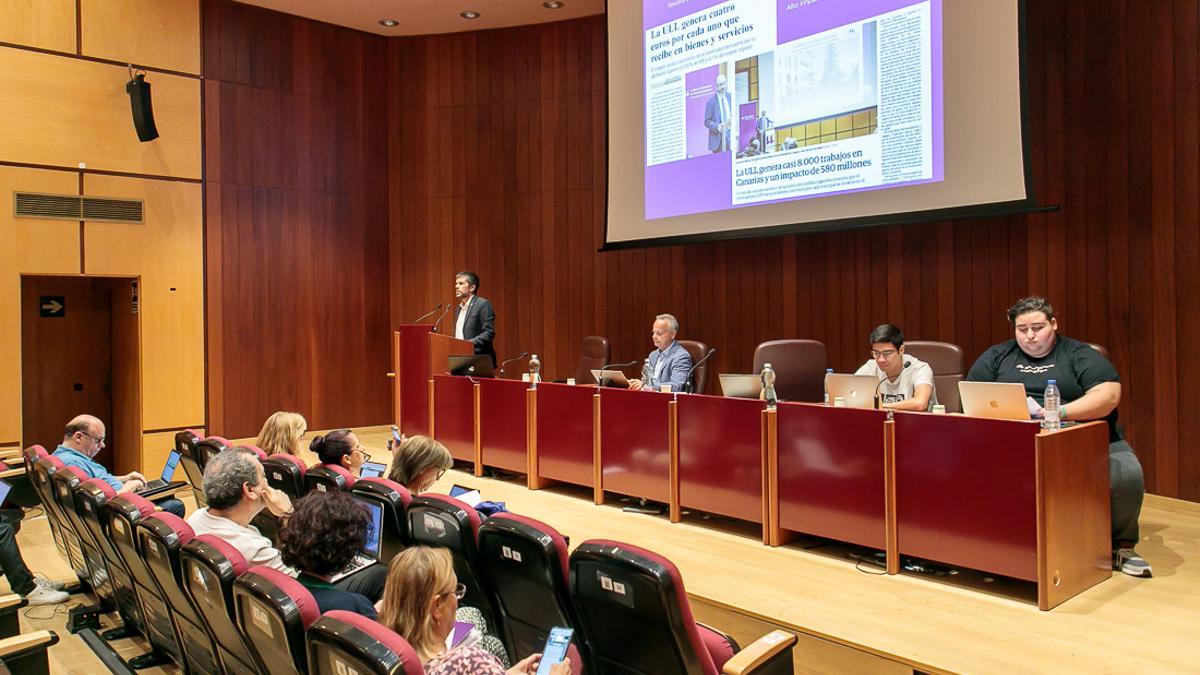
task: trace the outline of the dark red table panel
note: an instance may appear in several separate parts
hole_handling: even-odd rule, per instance
[[[1040,426],[1035,422],[991,420],[958,416],[896,413],[895,433],[898,546],[901,555],[913,556],[1028,580],[1037,581],[1037,543],[1035,438]]]
[[[778,469],[780,526],[785,529],[882,549],[886,546],[885,442],[884,435],[885,412],[850,408],[836,408],[813,404],[781,403],[778,407]]]
[[[548,383],[541,383],[537,391],[537,438],[538,474],[543,477],[585,486],[593,486],[593,400],[597,389],[593,387]]]
[[[527,473],[527,392],[530,385],[519,380],[479,378],[481,406],[480,414],[482,457],[484,465],[522,473]]]
[[[406,435],[424,435],[429,433],[429,419],[428,380],[430,376],[430,354],[429,337],[431,325],[426,324],[400,325],[397,330],[400,334],[399,347],[399,367],[396,386],[397,395],[400,399],[400,419],[397,424]]]
[[[472,381],[465,377],[446,375],[434,375],[434,399],[435,433],[436,439],[446,445],[455,459],[474,463],[474,393]]]
[[[669,413],[668,405],[674,395],[666,393],[609,388],[602,388],[601,393],[601,453],[603,490],[665,503],[670,501]]]
[[[755,522],[762,522],[762,411],[765,405],[758,400],[699,395],[679,395],[678,402],[679,436],[679,473],[681,506]]]

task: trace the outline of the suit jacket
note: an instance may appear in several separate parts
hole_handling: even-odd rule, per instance
[[[496,357],[493,342],[495,335],[494,321],[496,316],[489,300],[483,297],[475,296],[468,307],[463,329],[464,338],[471,341],[474,345],[475,354],[488,354],[492,356],[493,365],[495,365]],[[461,306],[456,305],[454,314],[455,324],[462,309]]]
[[[727,150],[730,146],[731,132],[731,121],[723,118],[722,110],[719,100],[720,94],[715,94],[706,102],[705,119],[705,126],[709,129],[708,146],[709,150],[715,152],[720,148],[722,139],[722,132],[718,131],[718,125],[724,122],[725,128],[723,133]],[[734,115],[731,98],[728,91],[725,95],[727,108],[731,117]]]
[[[654,349],[649,356],[650,361],[651,373],[655,371],[660,358],[664,360],[662,368],[657,378],[652,378],[652,382],[644,383],[646,388],[657,391],[661,384],[671,384],[671,390],[677,392],[682,391],[685,384],[688,372],[692,365],[692,360],[688,351],[677,342],[673,342],[664,353]]]

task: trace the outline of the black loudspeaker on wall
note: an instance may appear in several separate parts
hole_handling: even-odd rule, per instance
[[[138,72],[126,85],[126,90],[130,97],[132,117],[139,141],[144,142],[151,141],[159,137],[153,116],[151,97],[151,84],[145,81],[145,72]]]

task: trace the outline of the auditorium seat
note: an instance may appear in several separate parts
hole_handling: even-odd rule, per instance
[[[75,500],[78,512],[92,542],[103,556],[109,575],[116,606],[124,624],[123,629],[115,629],[104,634],[105,639],[125,637],[134,632],[142,634],[146,632],[143,615],[132,576],[122,560],[108,534],[108,520],[110,514],[106,507],[110,499],[116,498],[116,493],[109,484],[98,478],[89,478],[75,487]]]
[[[345,610],[332,610],[322,615],[307,631],[308,662],[312,664],[309,671],[312,675],[348,675],[352,673],[365,673],[393,675],[418,675],[425,672],[416,652],[404,638],[377,622]]]
[[[235,447],[247,450],[254,454],[260,461],[266,460],[268,456],[266,452],[257,446],[250,444],[242,444]]]
[[[220,662],[227,673],[253,673],[260,669],[253,656],[251,648],[237,626],[233,600],[234,581],[250,567],[242,554],[229,543],[213,535],[199,535],[185,544],[180,554],[185,592],[196,608],[215,641]]]
[[[400,553],[411,540],[409,535],[407,511],[413,497],[403,485],[381,477],[370,477],[357,480],[351,490],[351,494],[358,499],[367,500],[382,506],[382,516],[380,544],[380,563],[387,564],[396,555]]]
[[[1107,360],[1112,361],[1107,348],[1102,345],[1095,343],[1088,343],[1090,347],[1098,352]]]
[[[209,459],[213,456],[223,451],[232,447],[231,443],[222,437],[216,436],[208,436],[196,444],[195,448],[200,471],[202,475]]]
[[[238,626],[264,672],[270,675],[297,675],[308,672],[305,632],[319,617],[320,613],[316,601],[308,590],[295,579],[285,573],[263,566],[253,566],[234,581],[233,595]]]
[[[10,673],[16,675],[49,675],[50,671],[47,650],[60,641],[57,634],[47,629],[16,635],[0,640],[0,673]]]
[[[489,626],[498,626],[491,594],[478,570],[478,532],[482,519],[474,508],[459,500],[448,496],[435,494],[424,494],[413,498],[408,508],[409,531],[414,544],[446,548],[452,552],[455,572],[459,581],[467,587],[466,595],[460,600],[460,604],[477,608],[484,614]]]
[[[77,537],[66,519],[57,499],[53,483],[53,475],[65,465],[56,457],[50,455],[35,462],[34,485],[43,504],[48,518],[57,523],[57,527],[62,539],[63,549],[61,553],[75,571],[79,579],[86,583],[86,563],[82,557],[82,549]],[[85,573],[81,575],[81,569]]]
[[[784,339],[760,343],[755,350],[753,360],[753,373],[760,373],[766,363],[770,363],[776,374],[775,390],[778,398],[787,401],[821,403],[824,399],[827,358],[825,345],[817,340],[801,339]]]
[[[307,490],[304,478],[307,467],[300,458],[289,454],[276,454],[262,461],[265,477],[270,486],[287,494],[294,501],[303,496]]]
[[[80,469],[73,466],[63,466],[55,471],[50,479],[54,492],[54,497],[69,535],[67,541],[69,549],[73,555],[72,564],[77,576],[92,588],[107,608],[115,607],[115,599],[108,581],[108,574],[101,561],[97,561],[98,552],[91,546],[83,523],[75,509],[74,488],[89,477]]]
[[[159,591],[141,553],[137,527],[143,520],[155,513],[155,505],[139,495],[126,493],[109,500],[106,506],[109,515],[108,533],[121,559],[132,576],[142,610],[143,620],[152,651],[129,662],[136,669],[169,659],[181,668],[185,668],[185,663],[173,620],[167,603]]]
[[[52,491],[49,481],[49,474],[45,473],[39,474],[38,462],[50,456],[41,445],[33,445],[25,450],[26,458],[29,463],[27,474],[41,503],[51,530],[55,545],[61,557],[69,562],[69,558],[66,546],[65,535],[61,529],[60,518],[56,505],[51,497]],[[46,467],[51,466],[48,460]]]
[[[709,346],[702,342],[694,340],[677,340],[677,342],[687,350],[690,356],[693,365],[699,363],[704,357],[709,350]],[[691,389],[692,392],[702,394],[706,392],[708,368],[710,364],[706,361],[695,368],[692,374],[692,379],[693,385]]]
[[[356,477],[344,467],[338,465],[324,464],[316,464],[308,469],[304,475],[306,490],[333,491],[348,491],[356,483]]]
[[[574,627],[577,623],[569,595],[569,560],[566,540],[556,529],[542,522],[512,513],[499,513],[485,521],[479,529],[479,568],[487,585],[494,591],[497,612],[503,618],[500,627],[510,654],[530,654],[541,650],[551,629],[556,626]],[[582,644],[582,634],[577,634],[575,644]],[[579,672],[579,660],[574,671]]]
[[[579,615],[577,630],[582,632],[591,650],[596,672],[654,675],[715,675],[722,672],[748,672],[781,674],[793,672],[791,649],[797,637],[784,631],[773,631],[751,645],[742,659],[737,659],[738,648],[731,638],[698,623],[694,619],[679,571],[669,560],[645,549],[610,540],[590,540],[581,544],[570,556],[571,596]],[[753,661],[756,665],[751,669],[745,661]]]
[[[188,662],[188,669],[193,672],[208,673],[216,671],[218,662],[215,646],[200,614],[184,592],[182,584],[180,550],[195,537],[191,527],[181,518],[171,513],[155,512],[142,519],[136,527],[142,556],[161,597],[168,603],[183,653]]]
[[[199,462],[197,444],[203,440],[203,436],[194,430],[189,429],[175,433],[174,442],[176,451],[180,453],[180,462],[187,478],[193,487],[193,494],[198,508],[207,507],[207,501],[203,491],[203,468]]]
[[[600,369],[610,363],[610,347],[608,339],[601,336],[586,336],[582,339],[581,354],[574,377],[576,384],[595,384],[596,380],[592,377],[591,370]]]
[[[965,375],[963,350],[957,345],[951,343],[934,341],[908,341],[904,343],[905,353],[929,364],[933,371],[935,391],[938,403],[945,406],[947,413],[961,412],[961,402],[959,396],[958,383]]]

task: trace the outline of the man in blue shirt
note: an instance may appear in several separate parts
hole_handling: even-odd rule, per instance
[[[93,459],[105,445],[105,427],[102,421],[93,416],[84,414],[72,419],[65,428],[63,441],[53,453],[64,465],[76,467],[92,478],[98,478],[106,482],[118,493],[136,492],[145,486],[146,480],[142,474],[136,471],[116,477]],[[185,507],[179,499],[170,498],[156,503],[164,511],[183,517],[185,513]]]

